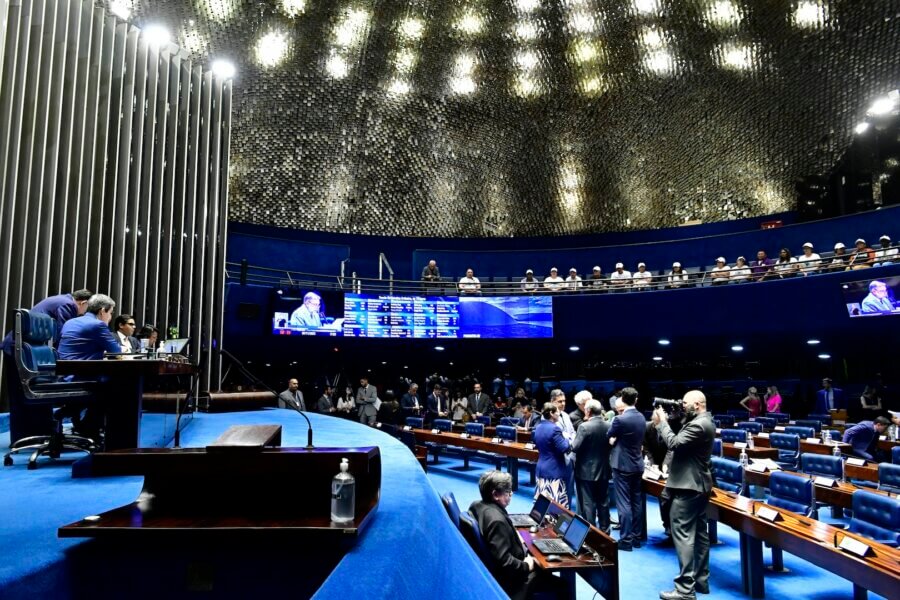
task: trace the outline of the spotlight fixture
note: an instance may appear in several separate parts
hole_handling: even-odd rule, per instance
[[[127,5],[123,0],[113,0],[109,5],[110,12],[111,12],[118,17],[124,20],[128,20],[131,12],[129,7]]]
[[[807,344],[812,345],[816,345],[820,344],[820,340],[816,339],[809,339],[808,341],[807,339]]]
[[[505,363],[507,362],[507,358],[503,357],[499,357],[497,360],[497,362],[501,363]]]
[[[569,347],[569,350],[572,352],[578,352],[580,349],[580,347],[576,345],[573,345]]]
[[[169,43],[171,36],[167,29],[160,25],[156,24],[146,26],[143,31],[144,35],[151,47],[159,48]]]
[[[731,350],[735,352],[742,352],[744,349],[745,348],[741,345],[733,345],[732,347],[731,345]]]
[[[870,125],[868,122],[862,122],[858,124],[857,124],[854,129],[855,133],[859,135],[864,133],[869,129]]]
[[[663,346],[667,346],[671,344],[670,340],[663,338],[658,340],[658,344]]]
[[[215,75],[223,79],[230,79],[234,77],[236,70],[234,64],[226,60],[217,60],[212,63],[212,70]]]
[[[663,357],[659,356],[654,356],[653,359],[654,361],[659,362],[663,360]]]
[[[284,33],[276,32],[269,32],[260,38],[255,47],[255,52],[257,60],[262,67],[273,67],[279,64],[286,56],[288,48],[288,41],[287,37]]]
[[[867,111],[867,115],[876,116],[884,116],[889,114],[896,109],[898,102],[898,97],[896,91],[884,96],[880,97],[875,100]]]
[[[441,346],[435,346],[435,350],[440,352],[445,350],[445,347]]]
[[[831,358],[831,355],[827,353],[820,353],[819,355],[818,353],[818,358],[823,360],[827,360]]]

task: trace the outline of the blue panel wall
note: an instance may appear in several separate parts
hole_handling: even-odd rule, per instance
[[[289,230],[270,228],[265,232],[249,233],[235,230],[232,224],[228,234],[227,261],[237,263],[244,259],[251,265],[275,269],[280,269],[320,274],[335,275],[339,273],[340,262],[350,257],[350,245],[328,243],[321,241],[305,241],[282,235]]]

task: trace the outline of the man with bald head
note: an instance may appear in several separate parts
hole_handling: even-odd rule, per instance
[[[706,399],[703,393],[693,389],[683,396],[685,423],[677,435],[670,428],[665,411],[658,407],[653,414],[653,421],[662,440],[672,453],[672,460],[666,485],[666,489],[671,497],[671,531],[680,567],[680,573],[675,579],[675,590],[660,593],[661,600],[683,600],[695,598],[695,592],[709,593],[709,542],[706,510],[713,485],[711,457],[716,427],[706,409]]]

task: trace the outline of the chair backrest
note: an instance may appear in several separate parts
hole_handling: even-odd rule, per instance
[[[766,429],[772,429],[776,426],[777,420],[771,417],[756,417],[754,422],[759,423]]]
[[[522,424],[522,419],[517,417],[502,417],[499,422],[500,425],[513,426],[518,426]]]
[[[825,434],[826,431],[830,433],[831,440],[836,441],[841,441],[843,433],[838,430],[830,429],[823,429],[821,433]]]
[[[737,419],[745,419],[749,418],[749,413],[747,410],[739,409],[729,409],[726,413]]]
[[[771,447],[790,451],[799,452],[800,437],[796,434],[782,433],[776,432],[770,434],[769,442]]]
[[[452,492],[447,492],[441,496],[441,500],[451,520],[458,529],[460,526],[460,510],[454,495]]]
[[[717,421],[720,427],[734,427],[735,419],[733,415],[725,414],[714,414],[714,420]]]
[[[477,423],[488,426],[491,424],[491,420],[490,416],[484,415],[480,416],[477,416],[475,420],[476,420]]]
[[[467,434],[478,437],[484,437],[484,429],[485,427],[483,423],[474,423],[470,422],[466,424],[465,429]]]
[[[452,429],[452,421],[448,419],[433,419],[433,427],[438,430],[444,432],[450,432]]]
[[[788,423],[790,420],[790,414],[786,413],[770,412],[767,416],[775,419],[777,423]]]
[[[819,432],[822,427],[822,422],[818,420],[808,419],[804,420],[796,420],[795,422],[796,426],[813,428],[815,432]]]
[[[763,429],[763,424],[758,422],[753,422],[747,421],[745,422],[740,422],[736,423],[736,428],[742,429],[746,431],[750,431],[754,434],[760,433]]]
[[[721,457],[723,453],[722,439],[715,437],[713,447],[713,455]]]
[[[770,474],[769,484],[770,494],[766,501],[767,504],[807,516],[811,515],[814,509],[813,480],[809,478],[780,471],[776,471]]]
[[[863,490],[853,492],[852,501],[853,516],[850,522],[849,530],[853,532],[878,541],[896,546],[900,543],[900,500],[887,496]]]
[[[415,454],[416,450],[416,441],[415,436],[412,432],[408,431],[403,431],[402,429],[398,431],[398,439],[404,444]]]
[[[743,429],[723,429],[721,432],[721,438],[724,443],[746,442],[746,431]]]
[[[502,425],[498,425],[496,428],[496,434],[498,438],[512,441],[516,441],[517,437],[517,431],[514,426]]]
[[[892,448],[892,463],[895,464],[900,464],[900,446],[896,446]]]
[[[815,431],[812,427],[796,426],[789,426],[785,428],[784,434],[785,433],[796,435],[802,438],[815,437]]]
[[[810,414],[807,416],[808,420],[814,420],[818,421],[823,424],[830,425],[832,421],[832,418],[830,414]]]
[[[424,418],[420,417],[416,417],[408,416],[405,421],[407,426],[420,429],[424,427]]]
[[[55,351],[47,344],[55,335],[56,324],[53,319],[47,315],[40,313],[34,313],[27,309],[16,309],[15,314],[15,337],[16,343],[15,354],[16,364],[24,384],[35,377],[42,376],[51,376],[55,374],[56,360]]]
[[[885,463],[880,463],[878,469],[879,489],[893,493],[900,493],[900,465]]]
[[[716,486],[723,490],[740,493],[743,487],[743,469],[739,462],[727,459],[717,456],[712,456],[712,464],[716,482]]]
[[[493,565],[493,560],[481,534],[480,529],[476,520],[469,512],[460,512],[460,531],[486,567],[490,570]]]
[[[810,453],[803,453],[801,456],[801,468],[802,472],[812,475],[826,477],[836,479],[841,479],[843,472],[843,464],[840,456],[826,455],[822,455]]]

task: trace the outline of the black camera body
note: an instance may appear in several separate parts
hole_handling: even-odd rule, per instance
[[[662,408],[669,414],[683,411],[683,401],[660,398],[654,398],[653,405],[654,408]]]

